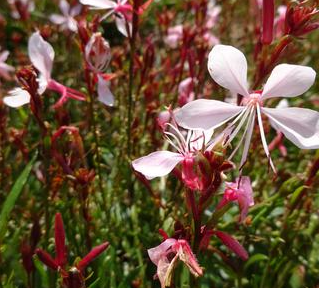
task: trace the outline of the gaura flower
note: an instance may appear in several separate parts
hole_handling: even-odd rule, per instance
[[[80,4],[87,5],[91,8],[89,9],[100,10],[110,10],[102,17],[101,21],[105,19],[112,15],[115,17],[115,22],[118,29],[120,33],[127,37],[132,34],[132,22],[133,8],[131,4],[130,5],[128,0],[117,0],[116,2],[109,0],[80,0]],[[140,6],[138,11],[135,11],[140,15],[146,10],[153,0],[147,0],[144,4]]]
[[[77,32],[77,21],[73,18],[76,16],[80,14],[82,7],[80,4],[73,6],[75,7],[70,7],[70,4],[65,0],[60,0],[59,7],[62,13],[62,15],[56,14],[52,14],[50,17],[50,21],[54,23],[55,24],[60,25],[62,30],[69,30],[73,32]]]
[[[29,16],[30,18],[30,13],[34,11],[35,7],[35,4],[33,0],[8,0],[9,5],[11,6],[12,12],[11,14],[14,19],[20,19],[24,21],[28,20]]]
[[[249,207],[254,206],[253,192],[250,179],[248,176],[243,176],[236,179],[236,182],[226,182],[226,186],[224,192],[223,198],[218,205],[216,209],[220,209],[230,202],[236,201],[238,203],[240,211],[240,222],[243,222],[247,216]]]
[[[157,151],[133,161],[132,165],[135,170],[143,174],[146,178],[150,180],[156,177],[161,177],[169,174],[180,162],[182,165],[182,177],[184,182],[189,188],[194,190],[199,188],[198,178],[194,171],[195,158],[198,151],[203,149],[208,151],[209,147],[205,147],[213,132],[212,130],[205,131],[199,130],[195,131],[189,130],[187,134],[186,139],[176,126],[169,123],[165,124],[172,129],[172,132],[168,131],[164,132],[166,139],[178,152],[164,151]]]
[[[194,276],[198,277],[203,275],[203,270],[199,265],[195,256],[186,240],[177,240],[173,238],[168,238],[162,243],[158,246],[148,250],[148,254],[151,260],[157,267],[157,275],[161,284],[161,288],[169,287],[172,279],[173,271],[179,260],[185,263],[191,272]]]
[[[167,32],[167,36],[164,39],[165,45],[166,43],[169,47],[174,49],[178,47],[178,43],[182,40],[183,34],[183,25],[176,25],[176,26],[168,28]]]
[[[80,0],[81,4],[90,6],[90,9],[101,10],[110,10],[102,18],[101,20],[105,19],[113,14],[115,17],[115,21],[118,31],[128,38],[128,34],[131,34],[132,26],[131,22],[132,18],[133,7],[128,2],[128,0],[118,0],[116,2],[109,0]],[[129,33],[128,33],[126,25],[128,25]]]
[[[5,63],[9,55],[9,52],[7,51],[2,51],[0,54],[0,76],[4,78],[5,80],[9,80],[10,78],[10,77],[9,73],[14,71],[14,67],[11,66]]]
[[[244,145],[240,165],[240,170],[246,161],[249,147],[252,136],[256,114],[258,123],[263,147],[273,170],[276,170],[271,160],[264,131],[262,119],[262,114],[268,117],[271,125],[281,132],[292,142],[301,149],[315,149],[319,148],[319,113],[310,109],[298,108],[267,108],[263,106],[267,99],[275,97],[295,97],[307,91],[314,82],[316,74],[312,68],[298,65],[282,64],[276,66],[273,70],[262,90],[249,92],[247,88],[247,63],[244,54],[232,46],[220,45],[216,45],[209,54],[208,67],[211,76],[218,84],[232,92],[242,95],[243,99],[241,106],[237,106],[219,101],[215,100],[206,100],[202,99],[191,102],[182,107],[175,115],[178,124],[189,129],[214,129],[228,122],[231,122],[223,133],[226,135],[225,144],[229,144],[238,133],[244,125],[245,127],[242,136],[237,146],[230,157],[234,155],[244,140]]]
[[[51,73],[53,64],[54,56],[54,51],[52,46],[47,42],[43,39],[39,32],[35,32],[29,39],[28,46],[28,51],[29,57],[31,61],[34,66],[39,72],[39,76],[38,81],[39,87],[38,92],[41,96],[47,89],[57,92],[62,96],[54,106],[55,108],[60,107],[70,98],[81,101],[85,101],[85,95],[71,88],[69,88],[59,83],[51,78]],[[16,88],[9,92],[9,96],[3,98],[4,103],[9,106],[14,108],[19,107],[30,102],[30,97],[29,93],[24,90],[19,88]]]
[[[102,37],[101,33],[98,32],[93,34],[90,39],[85,48],[85,58],[89,68],[94,73],[97,78],[98,88],[98,100],[104,104],[108,106],[114,106],[114,97],[112,93],[109,88],[109,82],[105,79],[110,76],[102,73],[108,66],[110,62],[111,58],[111,51],[109,43]]]
[[[65,243],[65,234],[62,217],[60,213],[55,214],[55,254],[56,252],[55,258],[52,258],[50,254],[45,251],[41,249],[36,249],[36,253],[39,258],[45,265],[53,270],[58,271],[61,276],[63,280],[62,287],[83,287],[85,280],[84,274],[85,272],[85,268],[97,257],[109,247],[109,243],[107,242],[95,247],[83,258],[74,266],[67,269],[67,249]],[[71,286],[71,283],[77,283],[79,286]]]
[[[180,83],[178,87],[178,102],[180,107],[193,100],[194,100],[195,95],[194,90],[194,79],[190,77],[189,77],[180,82]]]

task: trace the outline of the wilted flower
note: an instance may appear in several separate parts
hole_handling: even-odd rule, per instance
[[[9,72],[13,72],[14,70],[15,69],[11,66],[5,63],[9,55],[9,52],[7,51],[2,51],[0,54],[0,76],[7,80],[11,79],[10,78]]]
[[[151,260],[157,267],[157,275],[161,284],[161,288],[169,287],[172,279],[173,271],[179,260],[185,263],[191,272],[194,276],[198,277],[203,275],[203,270],[199,265],[195,256],[186,240],[177,240],[173,238],[168,238],[162,243],[158,246],[154,248],[148,249],[148,254]]]
[[[217,209],[220,209],[226,205],[227,203],[235,201],[238,203],[240,211],[241,211],[240,222],[244,221],[247,215],[249,207],[254,206],[253,192],[250,179],[248,176],[243,176],[241,177],[236,179],[236,182],[226,182],[226,185],[224,193],[223,198],[219,204],[218,203]]]
[[[103,74],[104,70],[108,67],[111,59],[111,51],[109,43],[102,37],[101,33],[94,33],[91,37],[85,48],[85,58],[89,68],[97,76],[98,88],[98,97],[99,101],[109,106],[114,106],[114,97],[112,93],[109,88],[109,81],[106,81],[107,75]]]
[[[270,98],[277,97],[295,97],[307,91],[314,82],[316,74],[312,68],[298,65],[281,64],[275,67],[263,88],[264,90],[248,92],[247,85],[247,64],[246,59],[242,52],[231,46],[221,45],[216,45],[209,54],[208,68],[212,77],[219,85],[243,96],[242,106],[237,106],[214,100],[206,100],[202,99],[191,102],[182,107],[176,114],[177,122],[183,127],[190,129],[204,129],[204,130],[216,128],[231,120],[231,122],[223,133],[226,134],[225,144],[230,143],[246,122],[244,131],[238,145],[231,155],[235,153],[244,141],[243,153],[240,164],[241,169],[246,160],[254,126],[256,112],[263,147],[273,170],[275,169],[270,157],[262,122],[261,113],[265,114],[271,121],[270,124],[280,131],[291,141],[300,148],[305,149],[315,149],[319,148],[319,113],[310,109],[296,108],[268,108],[264,107],[264,101]]]
[[[69,30],[73,32],[77,32],[77,21],[73,18],[76,16],[80,14],[82,7],[80,4],[73,6],[75,7],[70,7],[70,4],[65,0],[60,0],[59,7],[62,13],[62,15],[56,14],[52,14],[50,17],[50,21],[54,23],[55,24],[60,25],[62,30]]]
[[[46,89],[54,91],[60,94],[61,96],[57,103],[55,105],[56,108],[61,106],[70,98],[77,100],[84,101],[85,99],[85,95],[73,89],[67,87],[59,83],[51,78],[51,73],[53,64],[54,56],[54,51],[51,45],[42,38],[39,32],[35,32],[30,38],[28,44],[28,53],[31,61],[40,74],[38,80],[38,85],[39,87],[38,92],[40,95],[44,93]],[[13,107],[18,107],[23,105],[29,102],[30,96],[31,95],[27,96],[26,91],[18,88],[16,88],[9,92],[9,96],[4,97],[4,101],[8,106]],[[16,98],[9,98],[14,97]]]

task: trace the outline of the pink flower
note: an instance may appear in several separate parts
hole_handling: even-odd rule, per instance
[[[90,6],[91,9],[98,10],[109,10],[109,12],[104,15],[101,20],[105,19],[111,15],[114,15],[116,25],[118,29],[124,36],[128,37],[129,34],[131,34],[132,26],[131,22],[132,18],[133,7],[128,3],[128,0],[118,0],[116,2],[109,0],[80,0],[81,4]],[[129,31],[127,31],[127,26],[128,24]]]
[[[228,89],[232,92],[243,95],[242,106],[237,106],[219,101],[202,99],[191,102],[182,107],[176,114],[176,121],[183,127],[190,129],[214,129],[230,121],[230,125],[222,132],[228,136],[225,140],[225,145],[229,144],[242,128],[244,126],[243,134],[237,146],[234,150],[230,158],[234,155],[244,141],[242,157],[240,163],[240,170],[246,161],[249,147],[253,131],[256,114],[260,132],[262,144],[271,166],[275,172],[275,168],[270,157],[262,122],[261,113],[265,115],[272,121],[269,123],[282,133],[299,148],[306,149],[315,149],[319,148],[319,113],[310,109],[296,108],[268,108],[264,107],[264,103],[267,99],[275,97],[295,97],[307,91],[314,82],[316,74],[312,68],[304,66],[285,64],[280,64],[274,68],[268,80],[261,91],[253,91],[249,92],[247,88],[247,64],[246,59],[242,52],[231,46],[221,45],[216,45],[209,54],[208,69],[213,79],[220,85]]]
[[[57,103],[55,104],[54,108],[60,107],[70,98],[81,101],[85,101],[85,95],[71,88],[69,88],[59,83],[51,78],[51,73],[53,65],[54,55],[54,51],[51,45],[42,38],[39,32],[35,32],[30,38],[28,44],[28,53],[31,61],[34,66],[39,72],[38,85],[39,83],[38,93],[41,95],[48,89],[56,92],[60,94],[61,96]],[[19,107],[30,102],[30,96],[31,95],[27,96],[29,93],[22,89],[16,88],[9,92],[9,96],[4,97],[4,103],[9,106],[14,108]]]
[[[275,19],[274,25],[275,27],[275,34],[278,38],[284,35],[285,33],[285,22],[286,18],[287,6],[283,5],[280,5],[277,9],[277,14],[278,14],[276,18]]]
[[[69,3],[65,0],[60,0],[59,6],[62,13],[62,15],[56,14],[52,14],[50,17],[50,21],[54,23],[55,24],[60,25],[62,30],[67,30],[67,29],[73,32],[77,32],[77,21],[73,18],[81,13],[82,6],[79,4],[73,7],[70,7]]]
[[[12,17],[16,19],[21,19],[25,21],[26,20],[30,17],[30,13],[34,11],[35,7],[35,4],[33,0],[8,0],[8,3],[11,5],[12,9]]]
[[[219,15],[221,11],[221,7],[220,6],[216,6],[215,1],[210,1],[207,6],[207,10],[206,17],[207,18],[206,27],[209,29],[213,28],[217,22]]]
[[[179,42],[182,40],[183,34],[183,25],[176,25],[176,26],[169,28],[168,29],[168,33],[166,37],[165,36],[164,41],[169,47],[174,49],[178,47]]]
[[[177,128],[170,124],[166,123],[172,130],[172,132],[168,131],[164,132],[167,140],[178,152],[164,151],[157,151],[133,161],[132,165],[135,170],[143,174],[146,178],[150,180],[156,177],[161,177],[167,175],[174,169],[177,164],[182,163],[182,175],[184,183],[191,189],[195,190],[199,188],[198,178],[194,171],[196,153],[202,149],[209,149],[205,147],[211,137],[213,130],[205,131],[200,130],[194,131],[189,130],[186,139],[183,135]]]
[[[5,63],[9,55],[9,53],[8,51],[4,51],[0,53],[0,76],[4,78],[5,80],[9,80],[10,78],[9,72],[13,72],[14,70],[15,69],[11,66]]]
[[[161,288],[164,288],[170,286],[172,277],[173,271],[179,260],[185,263],[191,272],[194,276],[198,277],[203,275],[203,270],[199,265],[195,256],[186,240],[177,240],[172,238],[168,238],[162,243],[158,246],[154,248],[148,249],[148,254],[151,260],[157,267],[157,275],[161,284]]]
[[[249,207],[254,206],[253,192],[250,179],[248,176],[243,176],[241,177],[236,179],[236,182],[226,182],[226,187],[225,189],[223,198],[219,204],[218,203],[217,209],[220,209],[230,202],[236,201],[238,203],[240,211],[241,211],[240,222],[244,221],[247,215]]]
[[[105,80],[103,73],[103,71],[107,69],[111,59],[111,51],[109,43],[102,37],[101,33],[94,33],[91,37],[85,48],[85,58],[88,65],[91,71],[97,76],[98,88],[98,100],[104,104],[108,106],[114,106],[114,97],[112,93],[109,88],[109,81]]]

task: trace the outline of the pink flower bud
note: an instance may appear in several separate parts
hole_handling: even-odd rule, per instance
[[[108,66],[110,62],[111,58],[111,51],[109,43],[102,37],[101,33],[94,33],[91,37],[85,48],[85,57],[90,69],[94,72],[97,73],[103,72]]]

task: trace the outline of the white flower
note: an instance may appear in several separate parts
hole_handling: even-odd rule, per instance
[[[182,107],[175,115],[179,125],[189,129],[208,129],[218,127],[232,120],[224,132],[227,136],[226,143],[230,143],[244,125],[244,131],[238,145],[233,152],[231,158],[244,141],[243,152],[240,167],[246,162],[248,150],[252,135],[255,119],[257,117],[263,147],[273,170],[275,169],[270,157],[263,127],[261,114],[266,115],[269,119],[271,124],[297,146],[303,149],[315,149],[319,148],[319,113],[310,109],[298,108],[268,108],[264,107],[264,103],[267,99],[275,97],[294,97],[302,94],[308,90],[314,82],[316,75],[315,71],[309,67],[297,65],[281,64],[274,68],[262,91],[253,91],[249,92],[247,88],[247,62],[245,57],[242,52],[231,46],[221,45],[216,45],[209,54],[208,69],[212,78],[220,85],[234,93],[239,94],[243,96],[242,106],[237,106],[219,101],[213,100],[197,100],[189,103]]]

